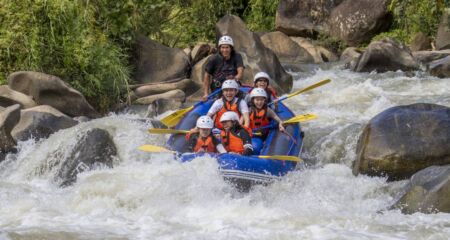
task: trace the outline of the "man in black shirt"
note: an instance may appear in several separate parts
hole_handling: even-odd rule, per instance
[[[207,101],[207,96],[213,91],[220,88],[223,82],[228,79],[236,79],[240,85],[240,80],[242,79],[244,67],[243,63],[242,56],[234,50],[234,46],[232,38],[229,36],[222,36],[219,40],[218,47],[219,45],[219,52],[211,57],[206,65],[205,69],[204,84],[204,92],[203,101]]]

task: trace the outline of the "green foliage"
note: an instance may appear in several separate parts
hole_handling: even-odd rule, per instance
[[[3,83],[7,75],[15,71],[26,70],[43,72],[58,76],[78,90],[98,109],[104,111],[120,97],[120,90],[123,85],[127,85],[130,70],[127,66],[127,55],[121,48],[111,42],[106,34],[96,26],[96,15],[94,9],[88,6],[84,6],[82,1],[60,0],[51,1],[37,0],[32,4],[22,1],[13,1],[1,0],[0,5],[0,78]]]
[[[275,18],[278,5],[280,0],[249,0],[248,5],[245,11],[245,18],[248,28],[253,31],[271,31],[275,29]]]
[[[408,43],[411,41],[413,36],[418,32],[422,32],[430,36],[435,36],[442,12],[446,5],[448,6],[448,1],[440,0],[392,0],[389,6],[389,11],[394,15],[394,22],[391,28],[387,33],[383,33],[373,39],[377,40],[387,36],[395,38],[403,42]]]

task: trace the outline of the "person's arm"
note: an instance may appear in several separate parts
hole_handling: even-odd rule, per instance
[[[186,138],[185,152],[193,152],[193,150],[196,144],[197,138],[196,139],[195,134],[189,134],[187,135],[186,136],[187,140]]]
[[[210,88],[212,76],[208,73],[206,71],[204,76],[203,83],[203,90],[204,94],[202,98],[202,101],[207,101],[210,93]]]
[[[243,62],[242,56],[238,53],[235,54],[236,61],[237,73],[234,77],[240,84],[241,82],[243,77],[244,69],[245,68]]]
[[[243,100],[241,100],[239,104],[239,109],[243,117],[243,124],[245,127],[249,127],[250,122],[249,115],[249,109],[247,103]]]
[[[244,128],[241,128],[240,131],[240,135],[242,139],[244,146],[244,151],[243,155],[247,155],[246,156],[254,154],[253,153],[253,147],[250,135],[249,134]]]
[[[242,77],[243,79],[243,74],[244,68],[242,67],[238,67],[237,70],[237,74],[234,78],[239,82],[237,83],[241,83]]]
[[[280,131],[283,132],[285,131],[285,129],[283,125],[283,122],[273,110],[269,108],[267,108],[267,117],[270,118],[271,118],[278,122],[278,126]]]
[[[209,110],[207,114],[207,116],[211,117],[212,119],[214,115],[221,109],[223,105],[223,101],[220,99],[219,99],[215,101]]]

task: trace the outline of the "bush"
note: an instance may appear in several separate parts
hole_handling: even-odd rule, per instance
[[[410,43],[414,35],[418,32],[422,32],[429,36],[435,36],[444,7],[449,5],[448,1],[440,0],[392,0],[389,6],[389,11],[391,11],[394,17],[394,22],[391,28],[388,32],[380,34],[379,36],[374,37],[374,41],[385,37],[391,37],[408,44]]]
[[[89,6],[83,6],[82,1],[60,0],[52,1],[34,1],[33,5],[25,1],[0,1],[0,82],[5,83],[6,76],[15,71],[26,70],[44,72],[59,77],[84,94],[88,101],[103,112],[120,97],[120,90],[123,85],[127,85],[130,71],[127,62],[127,56],[125,51],[109,40],[108,36],[96,26],[95,11]]]

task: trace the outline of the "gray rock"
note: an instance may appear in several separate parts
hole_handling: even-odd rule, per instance
[[[185,101],[185,93],[181,90],[176,89],[164,93],[153,95],[152,95],[145,97],[139,98],[132,103],[135,104],[139,104],[146,105],[151,104],[155,101],[159,99],[172,99],[176,101],[183,102]]]
[[[431,75],[436,76],[442,78],[446,78],[450,77],[450,56],[447,56],[446,58],[440,59],[434,61],[429,64],[429,70]]]
[[[36,106],[36,104],[31,97],[26,95],[22,93],[11,89],[7,85],[3,85],[1,86],[0,87],[0,106],[7,107],[15,104],[19,104],[22,108],[28,108]]]
[[[327,20],[333,8],[334,8],[340,4],[345,0],[326,1],[306,0],[281,0],[278,6],[275,23],[277,31],[281,31],[289,36],[314,37],[320,33],[325,33],[328,28],[327,24]]]
[[[50,106],[46,105],[43,105],[32,108],[27,109],[21,111],[20,116],[20,120],[11,132],[12,137],[17,141],[23,141],[32,138],[38,139],[43,138],[48,138],[52,134],[62,129],[69,128],[76,125],[78,122],[60,112],[56,109]]]
[[[419,70],[419,65],[412,55],[408,47],[390,38],[386,38],[379,41],[371,42],[364,53],[360,57],[358,61],[353,70],[357,72],[369,72],[374,71],[381,72],[401,70],[404,71],[410,71]]]
[[[13,90],[18,91],[27,95],[32,96],[35,101],[38,105],[49,105],[72,117],[79,116],[87,116],[91,118],[101,117],[86,100],[82,94],[76,90],[68,86],[69,85],[57,77],[37,72],[23,71],[25,72],[16,72],[10,75],[8,78],[9,87]]]
[[[436,50],[439,50],[450,49],[450,8],[446,8],[441,18],[441,21],[438,28],[436,39]]]
[[[416,33],[412,40],[410,44],[410,47],[411,51],[416,51],[431,50],[432,48],[431,41],[432,43],[432,38],[426,35],[422,32],[418,32],[420,33]]]
[[[67,186],[75,182],[79,173],[98,167],[105,166],[111,168],[113,167],[113,160],[117,153],[116,147],[110,135],[106,130],[95,128],[88,131],[81,136],[74,148],[70,150],[67,158],[62,161],[61,167],[57,172],[55,180],[62,186]]]
[[[359,138],[356,150],[357,158],[353,165],[353,173],[356,175],[360,173],[372,176],[387,176],[389,180],[399,180],[408,178],[418,171],[433,165],[443,165],[450,164],[450,108],[434,104],[418,103],[410,105],[393,107],[386,110],[377,115],[369,121]]]
[[[392,21],[392,17],[387,9],[387,5],[391,1],[387,0],[359,0],[356,2],[353,0],[339,0],[327,1],[305,0],[281,0],[278,6],[275,25],[277,31],[280,31],[290,36],[311,37],[316,38],[318,34],[328,35],[341,40],[350,46],[354,46],[367,41],[380,32],[388,28]]]
[[[212,54],[218,51],[217,50],[213,44],[205,43],[200,43],[193,47],[191,54],[192,60],[192,61],[191,65],[194,66],[195,64],[211,54]]]
[[[192,93],[194,89],[191,89],[192,83],[193,82],[189,79],[184,79],[179,81],[171,83],[166,83],[152,84],[138,87],[133,91],[135,96],[138,98],[144,97],[152,95],[159,94],[178,89],[184,91],[186,91]]]
[[[403,194],[401,197],[393,207],[401,209],[404,214],[411,214],[415,212],[429,213],[442,212],[450,213],[450,165],[446,165],[444,166],[432,166],[418,172],[411,177],[409,182],[403,190]]]
[[[357,46],[362,43],[369,41],[375,35],[388,29],[392,21],[392,17],[387,8],[387,6],[390,2],[390,0],[358,0],[357,3],[353,0],[345,0],[333,9],[328,19],[329,33],[332,37],[342,40],[349,46]]]
[[[444,58],[448,56],[450,56],[450,50],[442,50],[440,51],[420,51],[412,52],[413,55],[415,59],[423,64],[429,65],[428,64],[433,61]]]
[[[261,41],[263,42],[264,46],[272,50],[281,62],[286,63],[310,63],[314,62],[314,59],[308,51],[292,40],[288,36],[281,32],[277,31],[278,32],[272,32],[261,35]]]
[[[1,112],[0,113],[0,151],[4,153],[12,151],[16,150],[15,149],[16,143],[12,136],[11,137],[11,132],[14,127],[19,122],[20,118],[20,104],[16,104],[9,107],[8,107]]]
[[[181,102],[175,99],[158,99],[154,101],[149,105],[147,110],[146,117],[154,117],[163,113],[167,111],[172,110],[180,109],[182,105]]]
[[[160,83],[169,81],[173,79],[187,79],[190,66],[189,58],[182,50],[165,46],[142,35],[138,35],[136,41],[136,59],[134,65],[136,68],[134,79],[140,83]]]

